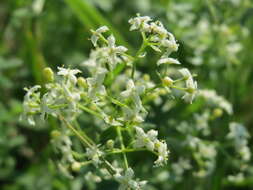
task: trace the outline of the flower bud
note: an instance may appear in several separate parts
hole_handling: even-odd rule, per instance
[[[88,86],[85,78],[81,77],[78,77],[77,82],[80,87],[87,88]]]
[[[58,130],[54,130],[50,132],[52,133],[50,134],[52,138],[59,138],[57,137],[61,136],[61,132]]]
[[[114,141],[111,139],[109,139],[106,143],[107,148],[112,149],[114,148]]]
[[[169,87],[173,85],[173,81],[170,77],[166,77],[162,79],[162,81],[164,85]]]
[[[73,162],[71,166],[72,171],[77,172],[79,172],[81,168],[81,166],[82,166],[80,162]]]
[[[219,108],[215,108],[213,111],[213,117],[218,118],[222,116],[223,114],[223,110]]]
[[[150,81],[150,76],[148,74],[144,74],[143,77],[144,80],[146,81]]]
[[[53,82],[54,80],[54,73],[51,68],[47,67],[43,69],[43,75],[47,82]]]

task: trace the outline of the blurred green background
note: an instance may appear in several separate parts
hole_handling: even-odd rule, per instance
[[[24,94],[23,87],[38,84],[43,84],[42,69],[47,66],[54,68],[63,65],[73,68],[80,67],[80,63],[86,59],[92,47],[88,39],[90,35],[89,31],[103,25],[107,25],[112,31],[116,38],[118,43],[123,45],[133,52],[138,48],[140,36],[133,32],[129,32],[128,19],[140,13],[162,21],[167,29],[173,33],[180,44],[180,50],[176,55],[182,63],[196,73],[199,88],[214,89],[221,95],[225,97],[233,104],[235,114],[223,120],[224,124],[228,120],[235,120],[243,123],[253,135],[253,116],[253,9],[253,2],[249,0],[0,0],[0,7],[0,153],[0,190],[7,190],[25,189],[29,190],[70,189],[76,190],[89,188],[82,176],[78,176],[72,181],[61,176],[55,166],[51,148],[49,134],[51,129],[44,124],[35,127],[31,127],[19,121],[19,116],[22,111],[22,102]],[[249,179],[240,186],[231,186],[220,183],[215,186],[208,186],[207,189],[253,189],[253,179]],[[147,72],[152,69],[152,64],[141,65],[141,69]],[[99,189],[115,189],[111,186],[105,183],[100,185]],[[184,110],[189,108],[187,113],[192,114],[197,108],[192,109],[182,104]],[[217,171],[216,175],[222,180],[223,174]],[[177,189],[194,189],[194,187],[181,187]],[[173,116],[180,118],[184,113]],[[51,125],[55,121],[50,121]]]

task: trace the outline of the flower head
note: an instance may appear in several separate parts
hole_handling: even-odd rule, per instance
[[[130,168],[128,168],[125,172],[125,174],[123,175],[119,174],[121,173],[116,173],[114,176],[115,180],[119,182],[120,184],[119,190],[126,190],[130,189],[135,190],[140,190],[144,187],[147,182],[145,181],[141,181],[135,180],[133,179],[134,175],[134,171]]]
[[[94,31],[95,30],[91,30],[91,31],[93,34],[91,37],[91,41],[95,47],[97,46],[97,42],[100,37],[101,34],[108,31],[110,29],[106,26],[103,26],[101,27]]]

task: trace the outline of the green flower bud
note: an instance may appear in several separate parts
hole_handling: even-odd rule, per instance
[[[79,172],[81,168],[81,166],[82,166],[80,162],[73,162],[71,166],[72,171],[77,172]]]
[[[85,78],[81,77],[78,77],[77,82],[80,87],[87,88],[88,86]]]
[[[107,148],[112,149],[114,148],[114,141],[111,139],[109,139],[106,143]]]
[[[146,81],[150,81],[150,76],[148,74],[144,74],[143,77],[144,80]]]
[[[164,85],[169,87],[173,85],[173,81],[170,77],[166,77],[162,79],[162,82]]]
[[[61,136],[61,132],[58,130],[54,130],[50,132],[52,133],[50,134],[52,138],[59,138],[57,137]]]
[[[51,68],[47,67],[43,69],[43,75],[47,82],[53,82],[54,80],[54,73]]]
[[[193,94],[196,90],[197,89],[191,88],[187,88],[186,91],[191,94]]]
[[[223,110],[219,108],[215,108],[213,111],[213,117],[218,118],[222,116],[223,114]]]

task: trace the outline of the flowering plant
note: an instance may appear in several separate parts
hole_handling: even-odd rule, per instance
[[[195,98],[204,99],[207,105],[202,114],[195,114],[191,125],[183,121],[179,123],[170,118],[166,122],[177,125],[176,130],[181,136],[179,146],[187,149],[189,156],[180,156],[177,162],[171,164],[170,169],[176,181],[180,181],[184,172],[192,169],[191,158],[197,165],[197,169],[192,172],[194,176],[201,177],[208,176],[214,169],[218,142],[199,138],[198,135],[205,137],[212,133],[207,123],[222,116],[223,111],[232,114],[232,107],[224,98],[209,90],[197,90],[197,83],[189,70],[181,67],[180,61],[172,57],[172,53],[177,51],[179,46],[173,34],[168,31],[160,21],[153,21],[150,17],[138,15],[130,20],[130,31],[136,30],[140,32],[142,40],[139,50],[135,54],[130,53],[126,47],[117,45],[116,40],[113,34],[108,35],[109,27],[103,26],[95,30],[91,30],[92,35],[90,39],[95,48],[90,53],[90,57],[82,63],[80,69],[75,69],[59,67],[56,74],[48,67],[42,71],[47,82],[44,86],[36,85],[30,88],[24,88],[27,92],[24,99],[22,120],[27,120],[29,124],[34,125],[40,120],[45,120],[50,117],[55,117],[60,121],[60,125],[51,131],[52,145],[61,158],[57,163],[61,173],[68,177],[73,179],[73,172],[78,172],[84,168],[94,172],[87,172],[85,179],[93,179],[95,184],[103,179],[112,179],[118,182],[120,190],[141,189],[148,185],[146,180],[140,180],[134,172],[134,161],[129,155],[133,152],[148,152],[154,156],[153,164],[147,163],[156,167],[165,167],[169,158],[168,140],[173,140],[172,136],[159,137],[159,126],[154,126],[149,119],[153,117],[159,117],[152,109],[155,104],[161,105],[162,109],[166,111],[180,96],[186,102],[191,104]],[[236,151],[240,154],[246,167],[250,154],[247,144],[248,134],[244,127],[237,123],[230,123],[230,132],[227,136],[228,140],[235,144]],[[138,66],[144,63],[154,65],[154,73],[146,73]],[[152,50],[157,58],[156,63],[147,63],[147,58]],[[84,149],[77,148],[76,138],[83,145]],[[81,121],[84,117],[86,121],[85,126]],[[81,70],[88,72],[86,77]],[[240,131],[240,137],[238,137],[236,131]],[[245,170],[240,167],[241,172]]]

